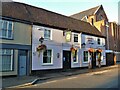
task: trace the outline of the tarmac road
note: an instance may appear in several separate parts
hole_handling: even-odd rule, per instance
[[[60,78],[51,80],[41,83],[36,84],[31,86],[21,87],[24,88],[118,88],[118,68],[114,68],[114,69],[105,70],[96,72],[93,72],[85,74],[74,75],[72,76]]]

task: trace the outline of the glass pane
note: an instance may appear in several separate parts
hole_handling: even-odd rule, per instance
[[[0,29],[2,29],[2,20],[0,18]]]
[[[12,28],[12,22],[9,22],[8,30],[10,30],[11,32]]]
[[[47,56],[47,51],[45,51],[43,55],[45,56],[43,57]]]
[[[47,57],[43,57],[43,63],[47,63]]]
[[[48,50],[47,52],[47,56],[51,57],[51,50]]]
[[[4,21],[3,25],[3,29],[7,29],[7,21]]]
[[[2,37],[2,30],[0,28],[0,37]]]
[[[12,38],[12,31],[8,31],[8,38]]]
[[[6,52],[7,56],[8,54],[11,55],[11,50],[7,49]]]
[[[51,63],[51,57],[48,57],[47,59],[47,63]]]
[[[5,37],[8,35],[6,33],[8,32],[6,30],[2,30],[2,36]]]
[[[3,55],[2,58],[2,71],[11,70],[11,55],[8,56],[6,55],[7,56]]]

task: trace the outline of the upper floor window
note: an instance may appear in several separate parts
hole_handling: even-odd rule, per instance
[[[74,42],[78,42],[78,34],[74,34]]]
[[[12,71],[13,69],[13,50],[11,49],[0,49],[0,64],[2,67],[0,70],[1,71]]]
[[[99,37],[97,40],[98,45],[100,45],[100,41],[101,42]]]
[[[13,39],[13,22],[4,20],[0,20],[0,38]]]
[[[51,30],[47,29],[45,29],[44,32],[44,39],[46,40],[50,40],[51,38]]]

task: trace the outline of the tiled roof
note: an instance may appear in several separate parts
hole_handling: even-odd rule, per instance
[[[77,13],[70,16],[71,17],[81,20],[84,16],[87,16],[94,15],[94,14],[96,11],[100,6],[95,6],[97,7],[91,8],[90,9]]]
[[[6,2],[2,3],[2,16],[7,17],[14,18],[16,19],[28,21],[33,23],[34,24],[38,24],[47,25],[53,27],[65,29],[67,30],[68,29],[75,31],[80,32],[87,34],[96,35],[96,36],[105,37],[93,26],[92,26],[88,23],[80,20],[74,19],[70,17],[65,16],[60,14],[55,13],[44,9],[29,5],[21,3],[15,2],[9,2],[5,3]]]

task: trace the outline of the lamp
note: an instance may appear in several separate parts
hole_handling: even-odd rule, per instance
[[[85,46],[87,44],[83,43],[82,42],[81,46]]]
[[[44,38],[42,37],[40,38],[39,39],[39,40],[41,43],[42,44],[44,40]]]

